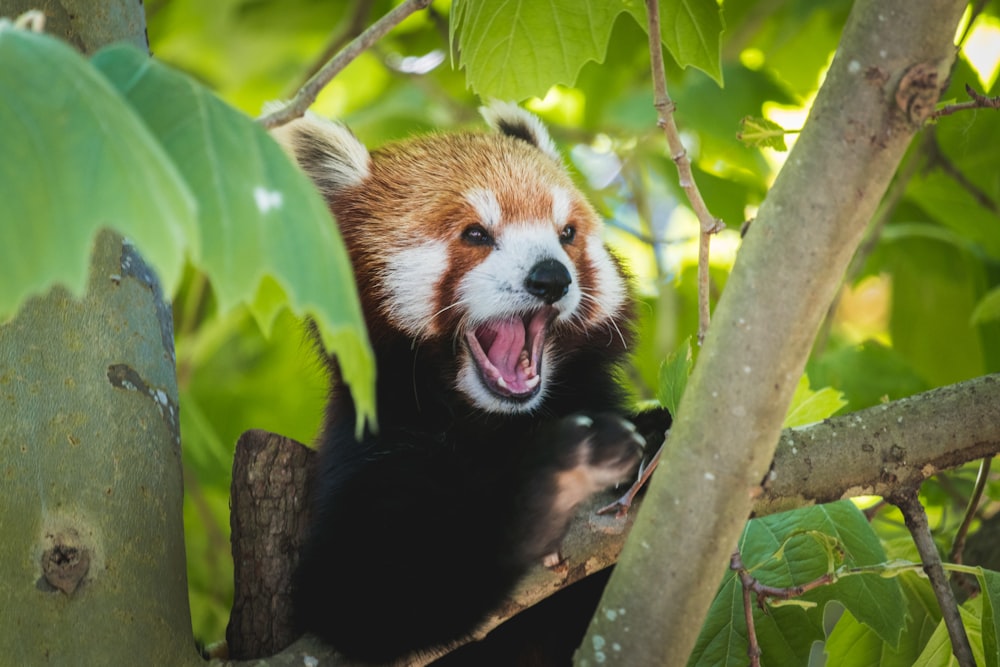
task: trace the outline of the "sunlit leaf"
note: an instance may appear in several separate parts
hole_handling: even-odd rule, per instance
[[[957,667],[958,663],[953,654],[951,641],[945,623],[941,620],[921,653],[913,663],[913,667]],[[986,660],[982,648],[981,624],[982,616],[982,598],[974,598],[959,607],[960,616],[971,646],[976,665],[986,665]]]
[[[542,96],[553,84],[572,85],[585,62],[603,60],[614,21],[623,8],[620,4],[601,0],[509,0],[505,2],[490,0],[461,0],[454,2],[450,26],[452,43],[459,55],[459,61],[466,70],[468,86],[483,97],[518,100],[531,96]]]
[[[374,414],[373,364],[347,255],[328,210],[312,184],[289,161],[280,149],[253,120],[228,106],[196,82],[127,46],[113,46],[99,52],[92,60],[130,101],[179,167],[199,203],[200,256],[194,261],[208,274],[223,312],[246,302],[267,331],[285,301],[295,313],[315,320],[327,349],[336,353],[345,380],[351,387],[361,420]]]
[[[666,0],[659,3],[662,42],[676,62],[683,68],[693,66],[708,74],[720,87],[723,82],[721,64],[721,37],[725,27],[720,6],[713,0]],[[645,3],[640,0],[625,0],[629,10],[641,25],[647,26]]]
[[[1000,663],[1000,573],[988,570],[981,569],[978,578],[981,590],[982,604],[982,621],[981,626],[985,667],[998,667]]]
[[[764,118],[745,116],[740,123],[741,130],[736,137],[750,147],[765,148],[770,148],[781,151],[788,151],[784,136],[787,131],[779,124]]]
[[[906,621],[903,633],[898,647],[893,647],[868,626],[858,621],[849,611],[845,611],[825,642],[825,650],[829,658],[828,664],[835,664],[841,667],[911,667],[932,634],[940,618],[939,608],[928,580],[913,573],[904,573],[898,578],[906,609]]]
[[[118,92],[77,52],[54,38],[0,26],[0,165],[0,196],[4,209],[0,235],[0,322],[12,316],[24,298],[60,283],[79,296],[84,290],[93,239],[100,228],[113,226],[132,240],[157,271],[165,287],[171,291],[179,280],[185,253],[197,254],[194,199],[170,158]]]
[[[817,422],[831,416],[847,404],[842,393],[829,387],[818,390],[812,390],[809,385],[809,379],[805,375],[800,378],[784,421],[783,428],[789,428]]]
[[[1000,319],[1000,288],[994,288],[982,298],[976,306],[972,314],[972,324],[981,324],[990,321]]]
[[[691,344],[690,337],[660,365],[657,397],[661,406],[667,408],[670,413],[675,416],[679,414],[680,401],[685,389],[693,364]]]

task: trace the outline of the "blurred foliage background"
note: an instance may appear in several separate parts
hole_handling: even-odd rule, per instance
[[[808,369],[813,387],[831,386],[843,393],[849,411],[1000,369],[1000,115],[981,109],[943,117],[916,139],[817,341]],[[524,103],[546,121],[584,188],[608,220],[608,240],[633,271],[642,305],[632,383],[637,399],[652,397],[661,360],[696,331],[697,224],[685,201],[653,111],[646,34],[627,12],[616,20],[605,60],[586,64],[573,87],[558,86]],[[262,428],[310,443],[319,425],[327,388],[324,371],[301,324],[285,313],[267,340],[246,311],[218,317],[206,279],[191,269],[174,303],[186,488],[185,516],[192,612],[196,635],[209,642],[223,637],[231,601],[232,567],[229,549],[228,496],[233,446],[244,429]],[[717,298],[738,250],[741,225],[752,218],[787,154],[743,145],[737,138],[742,117],[766,117],[793,131],[801,126],[834,52],[851,3],[846,0],[723,2],[722,88],[702,71],[668,62],[668,85],[699,186],[712,212],[729,226],[712,245],[712,295]],[[234,106],[255,117],[266,101],[290,98],[307,77],[352,36],[398,3],[382,0],[146,0],[153,55],[199,79]],[[313,111],[345,120],[370,147],[417,132],[481,126],[476,109],[482,102],[467,89],[465,72],[455,68],[449,45],[450,2],[440,1],[409,19],[353,63],[324,90]],[[958,38],[962,49],[944,102],[966,101],[965,86],[995,96],[1000,65],[1000,2],[978,3]],[[964,509],[975,468],[933,478],[922,491],[936,531],[945,547]],[[877,523],[892,556],[914,556],[898,515],[881,511]],[[981,520],[996,514],[996,501],[983,505]],[[1000,484],[993,480],[989,496],[1000,499]]]

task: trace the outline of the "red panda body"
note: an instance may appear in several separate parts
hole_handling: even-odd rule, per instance
[[[408,140],[369,152],[345,127],[308,117],[278,130],[277,135],[321,189],[336,217],[352,261],[377,366],[378,431],[356,439],[353,401],[335,380],[323,433],[309,539],[301,555],[293,595],[297,623],[352,658],[380,663],[454,641],[470,633],[502,601],[530,565],[556,553],[574,507],[592,493],[625,479],[637,464],[643,440],[624,418],[625,396],[615,377],[629,342],[632,306],[622,269],[602,244],[600,218],[572,183],[540,121],[513,105],[496,105],[483,113],[497,132],[444,134]]]

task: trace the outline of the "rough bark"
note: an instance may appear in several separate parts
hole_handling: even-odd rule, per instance
[[[856,248],[911,139],[933,107],[956,53],[952,40],[966,2],[913,3],[906,0],[860,0],[854,4],[838,50],[804,128],[744,244],[722,296],[654,480],[576,660],[578,665],[684,665],[696,641],[699,629],[777,446],[782,422],[817,331]],[[627,610],[627,617],[601,613],[601,609]],[[603,646],[616,646],[621,650],[601,651]]]
[[[861,495],[889,495],[942,470],[1000,452],[1000,375],[990,375],[800,428],[785,429],[761,496],[753,504],[754,513],[759,515]],[[288,607],[284,602],[294,558],[273,557],[301,538],[305,508],[300,502],[307,494],[308,469],[316,460],[303,444],[260,431],[251,431],[240,438],[233,478],[233,539],[237,572],[253,573],[255,578],[236,577],[236,598],[255,608],[244,608],[241,614],[271,620],[257,625],[260,632],[288,628]],[[609,500],[602,496],[580,510],[563,547],[568,567],[555,572],[539,566],[528,575],[504,606],[483,623],[476,636],[481,637],[511,617],[567,586],[614,563],[625,541],[636,509],[624,520],[595,515],[594,509]],[[314,655],[334,660],[329,650],[304,639],[267,664],[281,664],[289,656]],[[287,633],[280,640],[258,637],[259,646],[288,644]],[[411,665],[426,664],[430,657],[413,658]],[[270,470],[271,466],[289,464],[293,470]],[[251,526],[252,536],[238,534],[244,529],[237,526]],[[266,650],[242,657],[265,657]],[[260,560],[247,560],[254,553],[265,555]],[[250,458],[254,465],[239,463]],[[274,502],[284,496],[289,502]]]
[[[315,452],[292,440],[258,430],[245,432],[237,443],[233,467],[231,501],[231,531],[235,586],[233,606],[226,634],[229,656],[235,659],[246,659],[272,655],[289,645],[297,638],[292,629],[290,600],[291,578],[306,530],[311,472],[315,464]]]

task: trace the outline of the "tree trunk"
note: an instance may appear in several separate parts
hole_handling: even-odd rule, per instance
[[[953,38],[966,3],[958,0],[918,4],[907,0],[859,0],[854,5],[834,59],[805,126],[745,240],[720,302],[658,469],[614,573],[576,659],[579,665],[684,665],[775,452],[783,419],[818,329],[864,231],[913,136],[932,110],[955,57]]]
[[[5,573],[0,582],[0,655],[19,664],[195,664],[198,658],[190,627],[182,519],[183,495],[178,407],[171,314],[156,277],[131,244],[117,235],[105,231],[96,238],[86,295],[78,301],[58,286],[26,302],[13,320],[0,326],[0,554]],[[112,41],[129,41],[146,49],[145,24],[141,1],[134,0],[31,2],[0,0],[0,16],[14,17],[31,8],[41,8],[46,14],[46,31],[63,38],[88,53]],[[3,224],[31,225],[31,220],[14,220]]]

